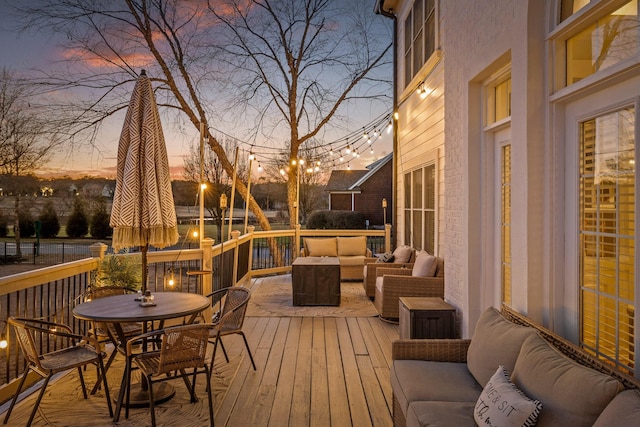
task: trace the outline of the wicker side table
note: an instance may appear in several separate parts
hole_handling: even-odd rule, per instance
[[[456,338],[455,319],[455,308],[446,302],[441,298],[419,297],[400,297],[399,302],[399,327],[400,339],[416,339],[420,338],[437,339],[451,339]]]

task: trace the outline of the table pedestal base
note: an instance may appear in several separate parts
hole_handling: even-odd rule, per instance
[[[129,407],[135,408],[149,407],[149,394],[148,390],[144,389],[140,383],[132,384],[131,389]],[[154,390],[154,404],[159,404],[169,400],[175,395],[175,391],[174,387],[166,383],[162,382],[153,384]],[[126,401],[126,395],[123,404],[123,408]]]

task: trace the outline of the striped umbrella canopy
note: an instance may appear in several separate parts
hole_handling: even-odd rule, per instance
[[[142,254],[142,287],[145,292],[147,284],[147,252],[149,245],[160,248],[175,244],[179,239],[174,201],[172,193],[167,152],[161,123],[155,98],[150,80],[143,69],[133,91],[119,141],[117,160],[116,185],[111,213],[110,224],[113,229],[112,245],[116,251],[125,248],[140,247]]]

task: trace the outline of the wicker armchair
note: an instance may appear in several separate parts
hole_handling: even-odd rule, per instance
[[[376,279],[378,275],[377,270],[379,268],[405,268],[412,269],[416,254],[415,249],[405,246],[400,246],[394,252],[394,260],[390,262],[381,262],[376,258],[366,258],[363,274],[363,286],[368,297],[372,299],[375,297],[375,291]],[[400,261],[396,260],[395,255],[406,256],[408,249],[409,253],[409,256]]]
[[[250,358],[254,371],[256,370],[256,366],[244,332],[242,330],[246,311],[250,296],[249,289],[242,287],[234,286],[217,290],[207,296],[212,299],[212,305],[214,309],[214,314],[212,320],[214,326],[211,332],[209,341],[214,344],[214,349],[210,364],[210,368],[212,371],[218,343],[222,349],[223,353],[227,362],[229,362],[229,358],[222,342],[222,336],[237,334],[241,335]]]
[[[418,277],[412,276],[412,270],[407,268],[377,268],[377,274],[374,304],[381,318],[385,319],[396,320],[399,316],[399,299],[401,296],[412,297],[439,297],[444,298],[444,262],[442,258],[437,258],[437,267],[435,277]]]
[[[153,388],[153,383],[182,378],[190,394],[192,403],[198,401],[195,392],[197,374],[205,373],[207,386],[210,426],[214,425],[212,392],[210,387],[211,373],[205,360],[208,343],[208,338],[213,325],[205,323],[200,324],[182,325],[154,331],[139,335],[126,342],[126,350],[128,361],[118,403],[116,420],[119,416],[123,394],[126,388],[126,417],[128,417],[132,365],[136,365],[141,371],[148,383],[149,403],[152,427],[156,425]],[[139,353],[137,347],[146,340],[151,338],[160,340],[160,349]],[[188,377],[194,377],[191,382]]]
[[[95,338],[74,334],[68,326],[62,324],[40,320],[10,317],[7,323],[14,328],[17,340],[27,364],[4,420],[5,425],[8,421],[11,413],[28,375],[32,371],[45,379],[26,426],[31,425],[39,405],[51,378],[54,374],[77,368],[84,398],[88,398],[82,371],[82,367],[91,364],[96,364],[98,372],[98,379],[103,382],[110,416],[114,416],[103,362],[104,353],[100,351],[99,344]],[[68,346],[42,354],[40,350],[49,347],[38,345],[38,343],[45,343],[50,339],[56,342],[70,342]]]

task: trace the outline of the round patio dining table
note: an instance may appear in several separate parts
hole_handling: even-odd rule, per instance
[[[210,300],[203,295],[179,292],[159,292],[153,294],[155,306],[143,306],[142,301],[136,300],[142,296],[138,294],[127,294],[110,296],[93,300],[80,304],[73,309],[73,316],[79,319],[99,323],[109,323],[113,324],[118,337],[111,337],[117,349],[118,343],[126,343],[126,338],[124,332],[120,326],[122,323],[141,322],[146,329],[147,323],[159,321],[161,329],[164,320],[189,317],[186,323],[192,323],[198,314],[210,306]],[[166,383],[159,383],[154,386],[154,402],[161,403],[173,397],[175,391],[171,385]],[[130,406],[138,407],[148,405],[148,392],[144,383],[140,387],[136,387],[137,391],[131,395]],[[118,408],[123,404],[118,400]]]

